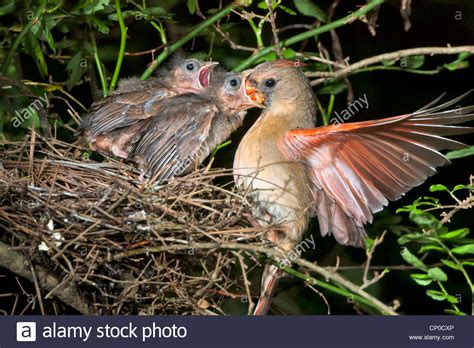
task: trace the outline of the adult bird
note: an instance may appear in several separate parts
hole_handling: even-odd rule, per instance
[[[210,84],[208,89],[198,94],[182,94],[164,100],[156,112],[160,116],[152,119],[147,129],[136,142],[130,153],[131,158],[139,163],[142,170],[157,183],[161,183],[174,177],[190,171],[198,166],[216,147],[229,137],[231,133],[242,124],[247,109],[254,107],[261,107],[262,105],[254,101],[246,93],[242,75],[220,71],[215,71],[212,76]]]
[[[209,87],[211,70],[219,63],[213,62],[203,62],[196,59],[185,59],[177,56],[168,68],[164,67],[158,72],[158,76],[142,81],[136,77],[127,78],[120,81],[117,89],[109,96],[94,103],[91,108],[92,110],[79,127],[83,132],[92,149],[123,158],[127,158],[132,144],[147,127],[152,118],[156,116],[161,102],[167,98],[184,93],[197,93]]]
[[[474,106],[442,111],[457,102],[464,96],[439,106],[425,108],[414,113],[371,121],[349,123],[315,128],[315,103],[310,83],[303,73],[290,61],[278,61],[261,64],[251,71],[247,78],[247,93],[265,99],[265,109],[257,121],[245,135],[239,145],[234,162],[234,174],[237,185],[250,193],[255,203],[255,216],[264,224],[279,224],[279,228],[271,229],[267,238],[286,251],[292,250],[301,240],[311,217],[317,216],[322,236],[332,234],[340,244],[363,247],[367,236],[364,226],[372,221],[373,214],[379,211],[391,201],[398,199],[412,188],[419,185],[436,172],[434,168],[450,162],[438,151],[442,149],[457,149],[466,145],[444,137],[472,132],[473,128],[454,125],[474,119]],[[264,271],[260,299],[255,311],[257,315],[266,313],[281,272],[277,266],[267,266]]]

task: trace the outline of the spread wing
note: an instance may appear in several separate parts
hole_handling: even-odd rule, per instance
[[[120,128],[127,127],[155,115],[160,107],[161,101],[166,98],[176,94],[163,83],[159,79],[153,78],[148,81],[141,81],[137,78],[131,78],[122,81],[118,89],[110,96],[96,102],[92,105],[90,114],[86,117],[80,127],[85,130],[86,136],[93,138],[101,134],[105,134]]]
[[[133,147],[131,156],[143,164],[150,176],[160,182],[164,181],[181,174],[192,168],[195,164],[197,156],[203,151],[207,151],[205,143],[209,135],[213,121],[218,111],[217,107],[213,103],[201,96],[192,94],[184,94],[165,100],[159,112],[159,117],[152,119],[146,131]]]
[[[363,225],[372,221],[372,215],[388,204],[388,200],[396,200],[412,188],[419,185],[436,172],[435,168],[450,162],[438,151],[442,149],[458,149],[466,145],[445,137],[473,132],[474,128],[454,125],[474,120],[474,105],[454,110],[441,111],[465,97],[461,96],[455,100],[433,108],[421,110],[415,113],[378,120],[299,130],[293,130],[286,133],[279,145],[280,150],[289,159],[298,158],[305,162],[308,173],[313,182],[316,199],[315,211],[318,216],[322,236],[332,232],[339,243],[363,246],[366,236]]]

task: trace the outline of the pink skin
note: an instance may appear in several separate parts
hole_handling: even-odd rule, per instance
[[[186,93],[197,93],[209,87],[210,77],[210,71],[219,63],[215,62],[203,62],[197,71],[193,72],[186,71],[185,67],[181,66],[176,70],[174,75],[178,85],[177,90],[179,94]]]

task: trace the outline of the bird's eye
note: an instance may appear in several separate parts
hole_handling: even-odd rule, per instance
[[[239,88],[240,86],[241,81],[239,78],[235,77],[231,77],[226,79],[226,88],[228,89],[235,90]]]
[[[197,66],[198,65],[194,62],[188,62],[186,65],[186,70],[192,72],[196,70]]]
[[[270,78],[265,81],[264,82],[265,87],[269,88],[273,88],[275,86],[276,82],[274,79]]]

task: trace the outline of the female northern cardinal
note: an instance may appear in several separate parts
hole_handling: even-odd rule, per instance
[[[451,102],[410,114],[377,120],[314,128],[315,105],[311,87],[305,75],[289,61],[277,61],[262,64],[251,71],[246,80],[247,93],[255,98],[265,99],[265,110],[240,143],[234,161],[234,173],[237,185],[249,192],[256,203],[255,214],[263,223],[278,223],[281,227],[268,233],[268,238],[284,250],[289,251],[300,242],[312,216],[318,217],[320,231],[323,236],[332,234],[340,244],[363,247],[366,236],[364,225],[371,222],[373,214],[381,210],[391,200],[396,200],[409,190],[422,183],[435,172],[435,168],[450,162],[437,150],[444,149],[457,149],[466,145],[443,136],[471,133],[473,128],[452,125],[474,120],[474,106],[445,111],[440,111],[459,101],[464,95]],[[261,297],[254,314],[265,314],[281,272],[277,266],[268,266],[263,272]]]
[[[160,77],[153,77],[143,82],[136,77],[121,80],[117,90],[110,96],[96,102],[92,106],[92,111],[78,128],[83,131],[88,142],[94,150],[99,150],[109,154],[124,158],[128,157],[131,145],[141,132],[145,131],[149,122],[156,114],[161,102],[165,99],[179,94],[192,92],[197,93],[209,87],[210,73],[216,62],[204,62],[194,59],[177,58],[168,69],[164,68],[158,73]]]
[[[142,169],[159,183],[189,171],[194,168],[204,160],[216,146],[223,142],[241,124],[248,108],[263,106],[247,97],[242,75],[216,71],[213,75],[208,89],[198,94],[184,94],[169,98],[163,101],[155,112],[158,116],[152,119],[146,130],[136,142],[130,153],[130,157],[141,164]]]

